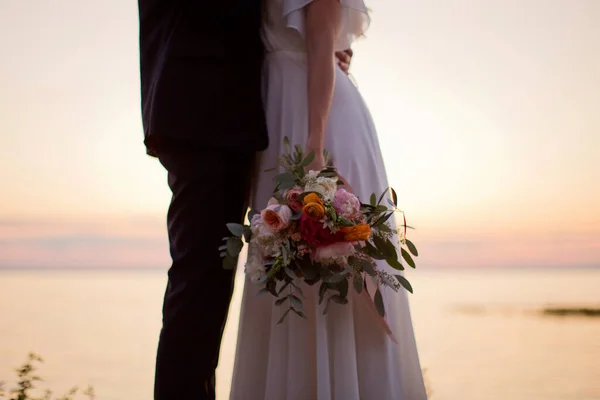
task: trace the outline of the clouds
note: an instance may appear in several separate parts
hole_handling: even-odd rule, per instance
[[[0,268],[15,268],[22,267],[47,268],[168,268],[169,264],[168,243],[164,226],[155,217],[144,220],[125,219],[73,221],[56,221],[8,220],[0,221]]]

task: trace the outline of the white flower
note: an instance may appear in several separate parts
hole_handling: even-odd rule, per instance
[[[258,283],[260,279],[265,275],[266,271],[265,265],[265,261],[261,255],[260,250],[256,244],[250,243],[248,250],[248,256],[247,261],[245,267],[245,272],[250,278],[253,283]]]
[[[260,213],[256,214],[252,217],[251,225],[252,235],[253,238],[260,239],[264,237],[271,236],[275,233],[269,226],[267,226],[264,222]]]
[[[337,189],[337,178],[319,177],[316,180],[308,182],[305,187],[305,192],[316,192],[322,195],[326,201],[331,201],[334,199]]]

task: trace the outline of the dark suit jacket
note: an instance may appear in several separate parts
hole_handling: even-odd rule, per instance
[[[143,125],[148,154],[156,155],[155,150],[165,143],[175,142],[195,144],[205,147],[232,147],[250,150],[261,150],[267,147],[267,135],[261,96],[261,72],[264,49],[260,37],[261,13],[261,0],[138,0],[140,21],[140,58]]]

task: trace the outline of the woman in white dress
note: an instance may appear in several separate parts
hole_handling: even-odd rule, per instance
[[[396,344],[384,331],[376,314],[363,299],[350,290],[347,305],[332,305],[326,315],[322,315],[322,305],[318,304],[318,285],[310,286],[303,284],[305,320],[291,313],[282,324],[276,325],[285,309],[275,305],[273,296],[256,296],[260,288],[246,279],[241,308],[236,356],[230,399],[238,400],[423,400],[426,396],[406,294],[382,287],[388,324],[396,339]],[[389,187],[376,132],[370,114],[357,89],[336,64],[333,53],[349,48],[354,40],[363,34],[369,23],[367,9],[362,0],[264,0],[263,38],[267,51],[264,75],[264,97],[270,141],[269,148],[262,153],[252,201],[257,209],[266,205],[272,193],[274,173],[261,172],[277,165],[277,158],[283,151],[283,137],[288,136],[293,144],[300,144],[319,155],[325,147],[339,172],[350,184],[355,194],[364,200],[374,192],[380,193]],[[323,168],[323,157],[316,157],[309,169]],[[388,269],[384,262],[378,267]]]

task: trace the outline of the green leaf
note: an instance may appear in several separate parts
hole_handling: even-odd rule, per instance
[[[364,259],[360,259],[359,264],[358,262],[359,265],[362,269],[364,271],[368,274],[372,276],[375,275],[375,270],[373,265],[371,261],[369,260]]]
[[[416,247],[410,240],[406,239],[406,244],[408,248],[408,249],[413,256],[418,256],[418,251]]]
[[[407,264],[413,268],[416,268],[415,264],[412,258],[408,252],[403,248],[402,247],[401,252],[403,258],[407,263]]]
[[[229,231],[235,236],[239,238],[243,236],[243,225],[235,223],[227,223],[226,225]]]
[[[286,135],[283,140],[284,150],[285,154],[287,154],[291,153],[291,147],[289,138]]]
[[[361,274],[356,274],[353,279],[353,283],[355,291],[359,294],[362,292],[364,282]]]
[[[318,269],[317,266],[305,258],[302,259],[297,261],[297,264],[300,269],[304,279],[311,280],[317,277],[318,273]]]
[[[276,307],[277,306],[279,306],[284,303],[287,299],[287,297],[284,297],[279,299],[275,302]]]
[[[404,270],[404,266],[399,262],[397,258],[389,258],[385,261],[393,268],[399,270]]]
[[[397,195],[394,189],[390,187],[390,189],[392,193],[392,200],[394,204],[395,207],[396,205],[396,208],[398,203],[397,196]]]
[[[226,270],[232,270],[236,268],[238,260],[238,259],[239,258],[228,255],[226,255],[223,259],[223,268]]]
[[[230,256],[237,257],[240,253],[243,247],[243,243],[242,240],[236,237],[232,237],[227,240],[227,252]]]
[[[319,288],[319,304],[321,304],[324,298],[325,292],[327,291],[328,287],[327,283],[323,281]]]
[[[385,317],[385,308],[380,290],[378,288],[375,294],[374,299],[375,306],[377,311],[381,317]]]
[[[276,281],[274,280],[268,280],[265,286],[268,291],[275,297],[278,297],[278,294],[276,288]]]
[[[339,291],[339,295],[342,297],[346,298],[348,293],[349,283],[348,284],[348,279],[344,279],[337,285],[336,289]]]
[[[377,205],[379,205],[383,199],[386,194],[388,193],[389,189],[388,187],[381,195],[378,202],[377,201]]]
[[[395,247],[390,241],[382,237],[377,235],[373,235],[373,242],[376,248],[384,255],[386,259],[391,258],[397,258],[397,255]]]
[[[375,193],[372,193],[370,197],[370,205],[374,207],[376,206],[376,197]]]
[[[301,296],[299,297],[304,297],[304,295],[302,290],[299,286],[293,285],[296,291]]]
[[[380,217],[374,225],[374,227],[378,227],[384,224],[394,213],[395,212],[389,212],[389,213],[384,215]]]
[[[332,295],[330,299],[334,302],[340,304],[347,304],[348,302],[347,298],[343,296],[339,295]]]
[[[339,273],[338,274],[334,274],[325,279],[324,278],[324,282],[329,283],[338,283],[345,279],[346,275],[347,274]]]
[[[295,308],[301,309],[303,308],[303,304],[301,299],[298,297],[292,294],[287,296],[290,301]]]
[[[377,260],[384,260],[386,257],[375,247],[369,242],[365,242],[365,246],[363,249],[366,254],[373,258]]]
[[[296,185],[296,179],[295,175],[289,172],[285,172],[274,177],[273,179],[279,188],[282,190],[288,189]]]
[[[314,160],[315,156],[315,155],[314,151],[311,151],[310,153],[305,156],[300,165],[303,167],[310,165],[310,163]]]
[[[285,312],[277,323],[278,325],[282,323],[287,315],[291,310],[291,308],[287,308],[289,309],[285,311],[287,312]]]
[[[411,285],[407,279],[400,275],[395,275],[395,276],[398,281],[405,289],[411,293],[413,293],[413,289]]]
[[[243,234],[244,238],[247,243],[251,241],[252,235],[252,231],[250,226],[245,226],[244,224],[243,229]]]
[[[297,310],[296,309],[292,307],[291,310],[300,317],[305,319],[307,318],[305,314],[301,311]]]

